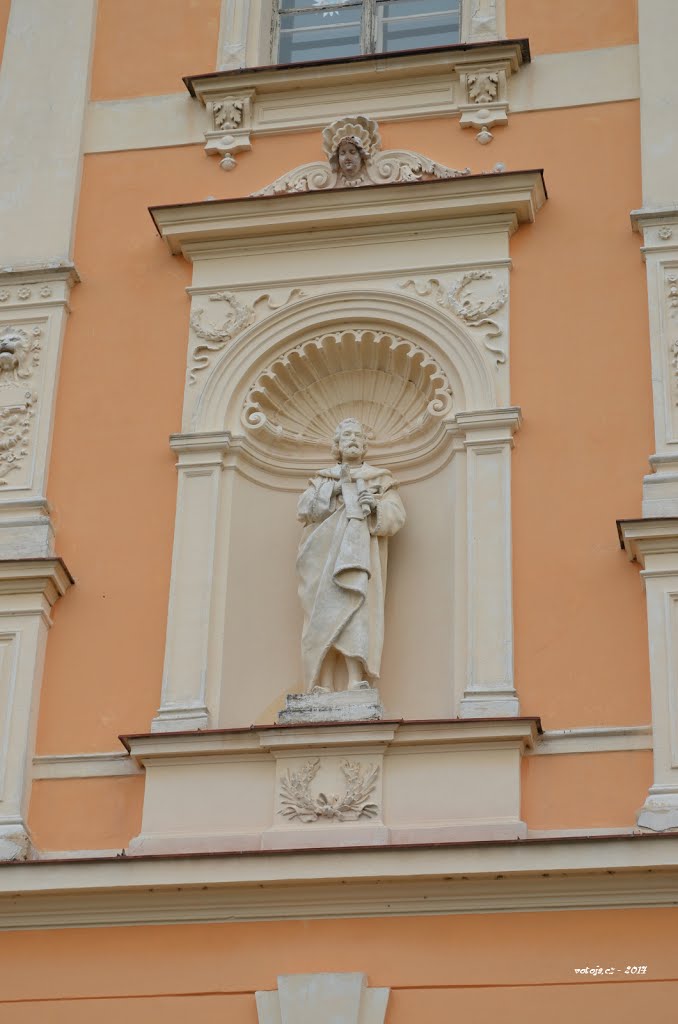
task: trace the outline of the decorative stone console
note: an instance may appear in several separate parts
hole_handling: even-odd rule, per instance
[[[122,737],[124,745],[147,773],[141,834],[129,846],[132,854],[378,845],[525,838],[527,831],[520,815],[520,770],[522,753],[534,743],[540,731],[538,719],[515,718],[499,720],[402,721],[284,726],[160,735],[152,734]]]

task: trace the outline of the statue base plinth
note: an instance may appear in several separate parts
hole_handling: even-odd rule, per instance
[[[378,721],[382,719],[384,713],[378,689],[374,688],[367,688],[362,690],[338,691],[327,693],[308,693],[287,695],[285,708],[277,714],[278,724],[306,724],[312,722],[333,722]]]

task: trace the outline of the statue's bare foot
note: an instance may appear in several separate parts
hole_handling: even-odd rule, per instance
[[[371,688],[371,684],[365,680],[363,680],[350,682],[348,686],[348,690],[353,691],[369,689]]]
[[[325,694],[329,694],[334,692],[328,687],[317,685],[312,688],[311,693],[316,695]]]

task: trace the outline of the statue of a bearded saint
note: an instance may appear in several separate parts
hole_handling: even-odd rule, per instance
[[[366,689],[379,677],[383,639],[388,537],[394,535],[405,523],[405,512],[394,479],[388,470],[377,468],[363,461],[367,447],[365,430],[359,420],[345,419],[336,427],[333,451],[338,460],[336,465],[319,471],[299,500],[298,517],[305,525],[297,560],[300,597],[304,612],[302,660],[307,692],[328,693],[338,689],[337,683],[345,678],[348,691]]]

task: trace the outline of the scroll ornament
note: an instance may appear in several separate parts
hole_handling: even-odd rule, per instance
[[[305,823],[310,823],[323,819],[342,821],[356,821],[362,817],[373,818],[378,815],[378,806],[369,799],[377,784],[379,769],[377,765],[363,766],[356,762],[344,761],[340,767],[346,781],[346,791],[342,794],[320,792],[315,796],[311,791],[311,785],[320,768],[320,760],[310,760],[296,771],[288,770],[281,782],[281,814],[291,820],[297,819]]]
[[[352,115],[335,120],[322,132],[323,148],[328,160],[300,165],[252,195],[266,196],[372,185],[455,178],[470,175],[470,169],[457,170],[444,166],[419,153],[403,150],[382,150],[378,123],[367,115]]]
[[[270,293],[265,293],[255,298],[251,305],[246,305],[231,291],[222,290],[209,294],[209,302],[224,303],[228,310],[223,320],[218,324],[205,322],[205,310],[197,309],[192,312],[190,319],[190,325],[193,332],[201,341],[191,352],[192,364],[189,368],[189,385],[196,382],[196,374],[210,366],[210,353],[220,351],[233,339],[256,320],[256,306],[263,301],[270,310],[277,310],[288,303],[304,296],[304,291],[299,288],[292,288],[276,301]]]
[[[437,279],[430,279],[425,282],[410,279],[402,283],[402,288],[413,287],[419,296],[432,296],[438,304],[449,309],[470,327],[487,327],[485,347],[493,354],[497,367],[506,363],[506,354],[503,349],[492,342],[502,334],[502,330],[494,317],[505,305],[508,299],[508,291],[504,285],[499,285],[493,298],[487,299],[474,299],[469,292],[470,286],[479,281],[488,281],[493,279],[492,271],[485,270],[472,270],[466,272],[452,286],[447,286]]]

